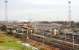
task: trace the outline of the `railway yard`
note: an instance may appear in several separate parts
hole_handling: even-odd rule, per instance
[[[19,24],[15,26],[14,24],[14,26],[10,25],[6,26],[6,25],[1,26],[1,30],[0,31],[5,32],[9,35],[14,37],[20,40],[21,41],[23,42],[21,43],[26,43],[31,45],[39,49],[35,49],[37,50],[79,50],[79,32],[66,32],[68,33],[64,32],[63,33],[64,29],[65,28],[59,29],[61,27],[53,28],[52,31],[47,31],[49,30],[45,31],[47,28],[45,30],[43,29],[43,31],[41,27],[39,31],[39,29],[37,30],[35,30],[32,26],[28,25],[27,26],[22,23],[23,24]],[[41,30],[43,32],[38,32]],[[57,25],[56,23],[55,27]],[[43,26],[44,29],[45,26]],[[50,28],[49,26],[48,29]]]

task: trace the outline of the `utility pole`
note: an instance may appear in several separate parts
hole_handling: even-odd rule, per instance
[[[8,21],[8,2],[9,1],[5,0],[5,21],[9,22]]]

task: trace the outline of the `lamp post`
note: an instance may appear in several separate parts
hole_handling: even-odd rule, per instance
[[[66,28],[64,32],[65,34],[65,41],[67,38],[68,28],[67,30]]]
[[[65,33],[65,41],[67,37],[66,35],[66,31]]]
[[[29,39],[28,35],[29,31],[29,28],[27,28],[27,39],[26,37],[27,41]]]
[[[30,31],[31,35],[33,31],[31,29]]]
[[[73,50],[74,50],[75,38],[75,33],[74,35],[73,33],[72,38],[73,42],[72,40],[73,46]]]

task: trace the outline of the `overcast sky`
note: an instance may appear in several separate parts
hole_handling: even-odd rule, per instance
[[[68,0],[8,0],[8,19],[11,20],[25,20],[40,21],[44,20],[47,21],[45,20],[50,21],[54,21],[58,20],[62,21],[60,20],[65,20],[65,17],[68,16]],[[72,14],[71,12],[72,16],[72,20],[77,21],[79,21],[79,0],[72,0],[72,5],[71,3],[72,9]],[[0,20],[5,20],[4,11],[4,6],[5,8],[4,4],[4,0],[0,0]]]

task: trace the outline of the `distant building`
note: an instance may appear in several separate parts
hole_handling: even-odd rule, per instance
[[[49,31],[53,31],[55,29],[61,29],[59,28],[63,25],[61,24],[50,22],[42,21],[44,22],[33,22],[32,25],[33,29],[34,28],[36,32],[42,32]]]

